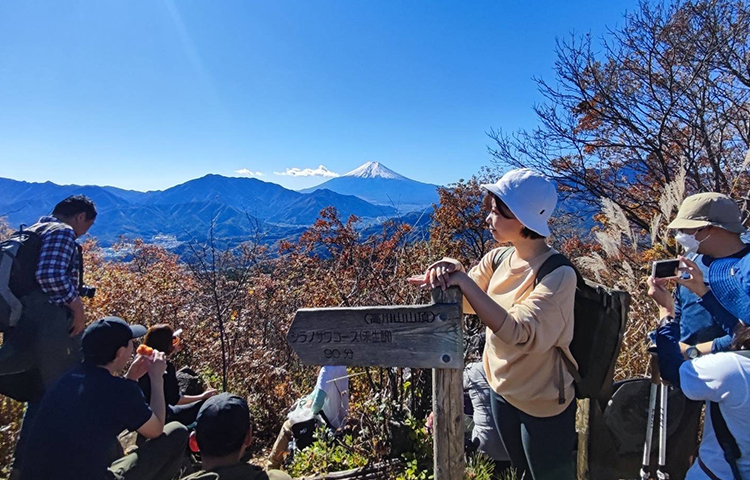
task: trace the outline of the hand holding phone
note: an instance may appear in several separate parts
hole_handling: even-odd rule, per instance
[[[698,265],[693,261],[684,257],[679,257],[681,264],[681,266],[678,271],[680,275],[675,281],[700,297],[703,297],[708,291],[708,286],[705,282],[703,273]]]

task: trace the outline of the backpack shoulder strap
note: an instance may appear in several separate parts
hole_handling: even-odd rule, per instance
[[[740,479],[739,472],[736,461],[741,457],[741,452],[735,438],[729,430],[718,403],[714,402],[708,402],[710,406],[712,425],[716,435],[719,444],[723,451],[725,459],[729,464],[732,471],[736,479]]]
[[[582,281],[582,277],[572,262],[564,255],[559,253],[555,253],[545,260],[544,262],[540,267],[536,275],[534,282],[534,286],[536,286],[549,274],[561,266],[569,266],[575,271],[578,285]]]
[[[571,261],[564,255],[559,253],[555,253],[545,260],[537,272],[534,282],[535,287],[549,274],[558,268],[564,266],[569,266],[575,271],[578,285],[583,281],[582,277]],[[564,353],[561,347],[556,347],[566,368],[573,378],[575,383],[582,383],[582,377],[576,367],[572,362]],[[563,384],[564,380],[562,366],[560,363],[558,374],[559,378],[558,394],[558,400],[559,404],[564,404],[565,400]]]
[[[328,428],[332,430],[337,430],[333,426],[331,422],[326,415],[322,409],[321,410],[317,415],[323,420],[323,421]]]
[[[492,262],[492,268],[493,272],[496,271],[506,258],[508,258],[515,250],[515,248],[511,246],[512,247],[507,247],[499,248],[495,250]]]

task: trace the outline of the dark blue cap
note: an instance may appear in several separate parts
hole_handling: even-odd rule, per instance
[[[196,421],[196,439],[201,453],[216,456],[224,456],[238,451],[242,446],[250,427],[250,415],[248,406],[245,400],[239,396],[227,393],[223,393],[208,399],[200,409]]]
[[[85,361],[99,365],[107,363],[114,359],[118,349],[128,344],[129,340],[143,336],[147,332],[146,328],[140,325],[130,325],[119,317],[109,316],[96,321],[87,327],[83,334],[81,346]]]

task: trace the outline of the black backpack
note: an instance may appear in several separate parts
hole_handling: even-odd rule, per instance
[[[545,276],[561,266],[570,266],[576,272],[577,282],[574,310],[574,334],[570,346],[570,350],[578,365],[578,369],[560,350],[561,356],[568,370],[575,380],[576,398],[599,398],[607,396],[613,382],[614,371],[624,332],[631,298],[628,292],[608,288],[583,277],[568,258],[558,253],[549,257],[540,267],[535,279],[534,286],[538,285]],[[512,247],[496,249],[493,259],[493,272],[516,249]],[[560,404],[564,403],[564,389],[560,381]],[[559,373],[562,378],[562,365]]]
[[[10,238],[0,243],[0,331],[4,332],[16,326],[21,316],[22,305],[20,299],[26,295],[40,289],[36,277],[36,271],[42,242],[40,237],[35,231],[22,229],[12,234]]]
[[[317,418],[313,417],[311,419],[301,422],[292,425],[291,429],[292,431],[292,435],[295,441],[295,445],[298,450],[302,450],[308,447],[314,443],[314,434],[317,427]]]
[[[298,450],[302,450],[313,444],[315,440],[314,435],[316,430],[322,421],[325,426],[332,431],[335,430],[322,409],[319,413],[308,420],[293,424],[291,428],[293,437],[295,441],[295,446]]]

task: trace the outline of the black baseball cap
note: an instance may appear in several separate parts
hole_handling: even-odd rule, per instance
[[[81,346],[85,362],[97,365],[102,365],[108,363],[113,360],[119,348],[126,346],[131,339],[138,338],[144,335],[147,331],[146,327],[139,325],[130,325],[121,318],[113,316],[109,316],[98,320],[88,326],[83,334]]]
[[[223,393],[207,399],[200,409],[196,419],[196,439],[201,453],[216,456],[224,456],[237,451],[241,448],[250,427],[250,414],[248,406],[245,400],[239,396],[227,393]]]

